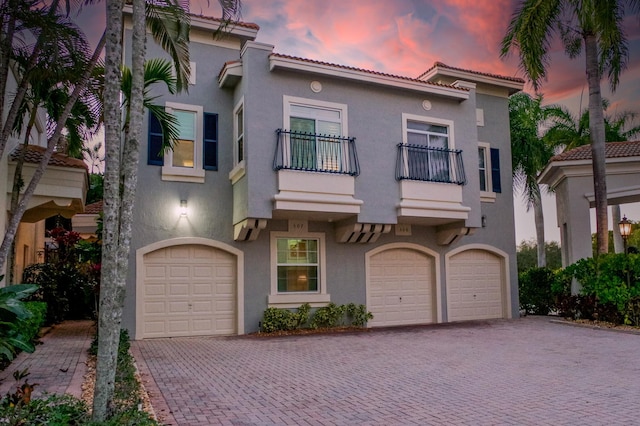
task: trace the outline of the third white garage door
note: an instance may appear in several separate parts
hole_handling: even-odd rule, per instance
[[[234,255],[219,249],[202,245],[176,245],[148,253],[144,257],[144,264],[143,299],[140,307],[143,311],[143,338],[209,335],[227,335],[236,333],[236,260]]]
[[[479,249],[473,249],[464,251],[454,255],[449,259],[447,271],[447,293],[448,321],[456,321],[500,318],[504,318],[504,287],[503,262],[500,257],[488,251]]]
[[[434,264],[434,258],[425,253],[407,248],[392,248],[370,256],[368,272],[368,310],[372,312],[375,317],[367,324],[371,326],[387,326],[431,323],[435,321]]]

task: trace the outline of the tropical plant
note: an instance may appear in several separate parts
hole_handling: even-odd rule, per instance
[[[91,75],[101,53],[105,41],[103,36],[91,58],[83,33],[59,11],[60,1],[54,0],[50,3],[32,0],[25,1],[6,0],[0,8],[0,24],[3,30],[0,39],[0,97],[3,101],[7,99],[6,86],[10,65],[16,64],[18,85],[6,112],[4,102],[0,111],[5,118],[0,130],[0,159],[3,155],[10,135],[15,130],[17,122],[23,120],[19,112],[26,111],[24,102],[28,95],[30,89],[38,85],[38,73],[43,64],[53,67],[59,57],[85,57],[78,69],[82,70],[75,80],[65,87],[66,92],[58,110],[55,124],[51,126],[48,132],[47,147],[31,179],[18,203],[10,216],[0,248],[0,270],[3,269],[16,234],[20,222],[55,149],[59,142],[68,119],[72,116],[72,112],[77,101],[85,94]],[[24,43],[22,39],[35,38],[35,43]]]
[[[555,152],[555,146],[546,139],[540,136],[541,130],[547,120],[550,107],[542,107],[543,96],[539,95],[534,98],[520,91],[509,98],[509,116],[514,187],[520,189],[525,200],[528,210],[533,207],[536,232],[537,246],[537,267],[546,267],[544,224],[544,218],[541,197],[541,188],[537,181],[538,176]]]
[[[12,360],[17,350],[29,352],[33,352],[35,348],[31,342],[31,336],[27,337],[17,326],[19,322],[26,319],[31,316],[30,312],[25,306],[23,300],[36,290],[37,286],[25,284],[19,284],[0,288],[0,358]],[[4,277],[0,276],[0,281]]]
[[[537,91],[547,76],[547,68],[550,62],[550,51],[553,39],[557,34],[569,57],[573,59],[579,55],[584,47],[586,61],[585,65],[589,94],[590,138],[591,142],[598,244],[598,253],[606,253],[608,249],[607,231],[608,227],[605,157],[605,131],[600,82],[603,74],[607,72],[611,90],[615,91],[618,85],[620,76],[627,63],[628,57],[628,43],[622,27],[625,12],[640,10],[640,0],[523,0],[513,15],[502,43],[501,58],[513,50],[518,50],[521,69],[525,72]]]

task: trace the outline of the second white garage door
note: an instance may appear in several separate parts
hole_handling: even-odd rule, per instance
[[[367,308],[374,316],[373,320],[369,321],[368,326],[385,326],[419,324],[431,323],[435,321],[434,282],[434,258],[426,254],[409,248],[394,248],[372,255],[369,261],[368,280],[368,300]]]
[[[486,250],[472,249],[453,255],[448,262],[447,277],[447,293],[448,321],[456,321],[501,318],[504,318],[504,299],[503,294],[504,290],[503,263],[500,257]]]
[[[227,335],[236,333],[236,260],[234,255],[219,249],[202,245],[178,245],[154,251],[144,256],[144,280],[142,284],[144,287],[142,303],[138,305],[143,311],[143,338],[208,335]]]

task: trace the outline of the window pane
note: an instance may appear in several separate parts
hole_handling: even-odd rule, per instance
[[[437,133],[445,135],[449,134],[448,133],[448,128],[445,126],[435,125],[423,122],[413,121],[407,120],[407,129],[411,130],[415,130],[423,132]]]
[[[194,112],[186,111],[174,110],[173,113],[178,120],[178,124],[179,138],[186,140],[195,140],[195,119],[196,115]]]
[[[318,291],[317,266],[278,266],[278,292],[307,292]]]
[[[290,115],[298,117],[311,118],[321,120],[336,122],[341,122],[341,112],[338,110],[319,108],[308,106],[299,105],[291,104],[290,107]]]
[[[479,166],[481,169],[485,169],[486,168],[485,163],[485,149],[483,148],[478,148],[479,162]]]
[[[178,140],[175,144],[173,150],[173,166],[177,167],[194,168],[194,140]]]
[[[407,134],[407,143],[409,144],[416,145],[420,145],[427,146],[428,144],[428,135],[424,134],[421,134],[409,132]]]
[[[435,148],[448,148],[448,139],[447,137],[439,136],[435,136],[431,135],[429,138],[429,146]]]
[[[311,119],[299,118],[295,117],[291,117],[290,120],[291,131],[296,132],[302,132],[311,134],[315,134],[315,121]]]
[[[317,128],[318,134],[325,135],[337,136],[341,136],[341,124],[338,122],[332,122],[317,120]]]

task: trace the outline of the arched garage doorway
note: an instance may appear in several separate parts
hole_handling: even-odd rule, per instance
[[[439,312],[437,304],[440,299],[437,283],[438,279],[438,254],[422,246],[411,244],[394,243],[382,246],[368,252],[365,259],[366,266],[367,308],[375,317],[367,323],[371,327],[435,323],[439,318]]]
[[[456,321],[504,318],[511,317],[509,275],[508,271],[507,254],[491,246],[479,244],[474,244],[461,247],[448,253],[445,257],[446,278],[447,310],[449,322]]]
[[[243,255],[241,251],[222,243],[202,238],[176,238],[151,244],[138,250],[136,254],[136,339],[164,337],[223,335],[244,334],[243,316]]]

